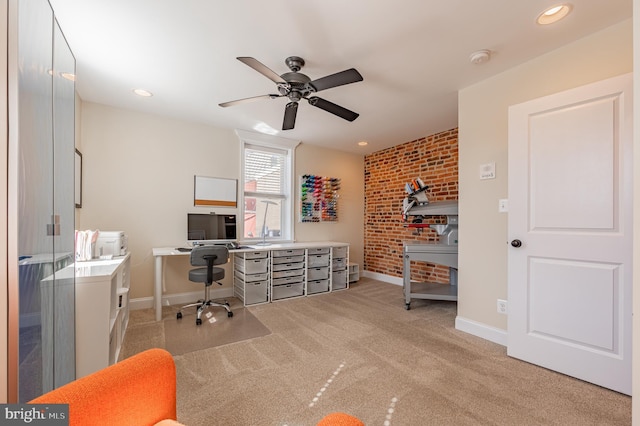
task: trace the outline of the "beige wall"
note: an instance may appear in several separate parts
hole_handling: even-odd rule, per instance
[[[296,240],[301,242],[330,240],[350,242],[350,262],[359,264],[362,271],[363,260],[364,228],[364,156],[346,153],[302,143],[296,148],[295,183],[299,186],[299,177],[305,174],[341,178],[338,203],[338,221],[333,223],[302,223],[298,221],[299,215],[299,189],[296,187],[296,199],[295,234]]]
[[[507,198],[508,171],[507,166],[507,115],[509,106],[539,97],[632,71],[632,21],[628,20],[554,51],[494,77],[459,91],[459,180],[460,184],[459,207],[460,211],[459,240],[459,290],[458,313],[459,319],[469,320],[488,328],[506,330],[507,317],[496,312],[496,299],[507,299],[507,214],[498,212],[498,199]],[[496,165],[496,178],[492,180],[478,180],[479,165],[494,161]]]
[[[206,208],[193,206],[193,175],[240,179],[240,142],[234,131],[115,108],[83,101],[81,115],[81,143],[83,158],[83,204],[79,217],[78,229],[123,230],[128,236],[132,257],[131,280],[131,299],[151,298],[153,294],[153,247],[175,247],[186,243],[186,213],[191,212],[239,212],[231,208]],[[362,259],[363,157],[301,144],[296,151],[296,176],[302,172],[342,177],[343,184],[340,193],[340,222],[336,224],[296,224],[296,241],[344,241],[351,244],[353,260]],[[201,285],[190,283],[186,277],[189,268],[187,255],[166,260],[165,268],[166,295],[202,290]],[[223,283],[226,288],[231,286],[231,274],[229,270]]]

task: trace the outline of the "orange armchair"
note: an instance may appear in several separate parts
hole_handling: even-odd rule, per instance
[[[120,426],[133,425],[177,425],[176,398],[176,372],[174,360],[167,350],[159,349],[150,349],[123,360],[104,369],[74,381],[34,399],[30,403],[37,404],[58,403],[69,404],[69,426],[116,425]]]

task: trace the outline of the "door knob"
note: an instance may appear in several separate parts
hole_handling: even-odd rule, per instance
[[[514,247],[517,248],[521,247],[522,246],[522,242],[518,239],[513,239],[510,244]]]

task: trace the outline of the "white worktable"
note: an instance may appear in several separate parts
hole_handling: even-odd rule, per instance
[[[160,321],[162,317],[163,265],[164,259],[169,256],[185,256],[190,255],[190,251],[180,251],[173,247],[163,247],[159,248],[153,248],[152,252],[155,259],[154,282],[154,301],[155,317],[156,321]],[[317,248],[332,247],[348,245],[347,243],[339,242],[332,242],[306,242],[288,243],[272,244],[263,246],[259,245],[245,246],[250,248],[233,249],[229,249],[230,254],[241,252],[266,251],[283,250],[301,248]]]

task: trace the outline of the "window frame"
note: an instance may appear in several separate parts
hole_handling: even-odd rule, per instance
[[[294,187],[295,149],[300,142],[279,137],[244,131],[236,130],[241,143],[239,205],[240,221],[239,239],[244,243],[250,244],[259,242],[263,240],[261,235],[251,238],[245,237],[245,198],[258,195],[259,197],[279,199],[284,204],[281,209],[282,216],[282,231],[279,237],[269,237],[267,241],[274,243],[295,242],[294,230],[295,216],[295,196]],[[284,177],[283,182],[284,186],[283,191],[284,196],[267,194],[245,191],[245,158],[247,148],[254,149],[264,148],[264,151],[276,150],[285,152],[285,161],[283,166]]]

